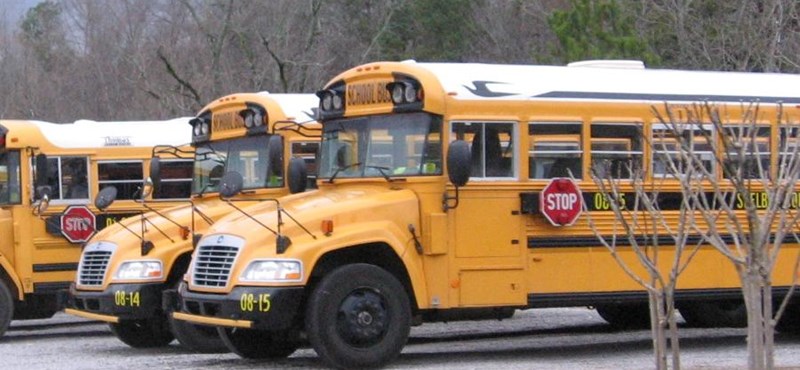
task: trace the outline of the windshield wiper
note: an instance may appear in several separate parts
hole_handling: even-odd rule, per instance
[[[333,183],[333,182],[336,177],[341,171],[349,169],[355,167],[360,166],[363,164],[360,162],[356,162],[358,163],[353,163],[345,166],[341,166],[336,169],[328,181],[328,183]]]
[[[368,165],[364,167],[367,168],[377,169],[380,173],[386,180],[388,182],[392,182],[393,180],[394,179],[390,178],[386,171],[390,171],[390,168],[382,166],[381,166]]]

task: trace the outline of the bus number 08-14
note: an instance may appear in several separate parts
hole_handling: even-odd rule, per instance
[[[141,303],[140,295],[139,291],[133,292],[120,291],[114,291],[114,299],[115,305],[120,306],[124,306],[139,307]]]

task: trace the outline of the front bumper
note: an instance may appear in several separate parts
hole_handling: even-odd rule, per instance
[[[162,312],[161,307],[162,292],[167,286],[163,283],[147,283],[143,284],[112,284],[104,291],[91,291],[77,290],[73,283],[70,288],[66,303],[67,312],[75,315],[110,322],[117,322],[121,320],[136,320],[149,319]],[[115,317],[117,321],[112,321]]]
[[[174,311],[174,318],[198,324],[216,326],[276,330],[286,329],[292,327],[296,318],[304,296],[305,289],[301,287],[236,287],[228,294],[197,293],[188,290],[185,284],[180,284],[179,291],[169,290],[164,292],[164,304]]]

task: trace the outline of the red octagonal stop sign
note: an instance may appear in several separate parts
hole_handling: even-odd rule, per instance
[[[569,178],[553,178],[543,190],[540,194],[540,212],[555,226],[569,226],[573,224],[582,212],[583,202],[582,194],[575,183]]]
[[[69,206],[62,215],[60,224],[62,233],[70,242],[79,243],[88,241],[94,233],[96,229],[96,221],[95,216],[86,206]]]

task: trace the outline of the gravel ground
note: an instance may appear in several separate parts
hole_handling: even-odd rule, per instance
[[[644,369],[653,367],[650,333],[644,330],[614,331],[592,310],[581,308],[564,309],[542,309],[517,312],[513,318],[501,321],[482,321],[428,324],[414,328],[408,344],[399,358],[387,368],[393,369],[606,369]],[[104,324],[88,321],[60,313],[50,320],[16,321],[0,342],[0,354],[3,369],[118,369],[141,368],[164,369],[317,369],[321,367],[312,349],[302,348],[288,359],[277,362],[262,362],[242,359],[232,354],[199,355],[186,352],[175,342],[162,349],[132,349],[116,339]],[[681,366],[686,369],[738,369],[746,367],[745,329],[703,329],[681,328]],[[777,334],[776,339],[776,368],[800,369],[800,337]]]

